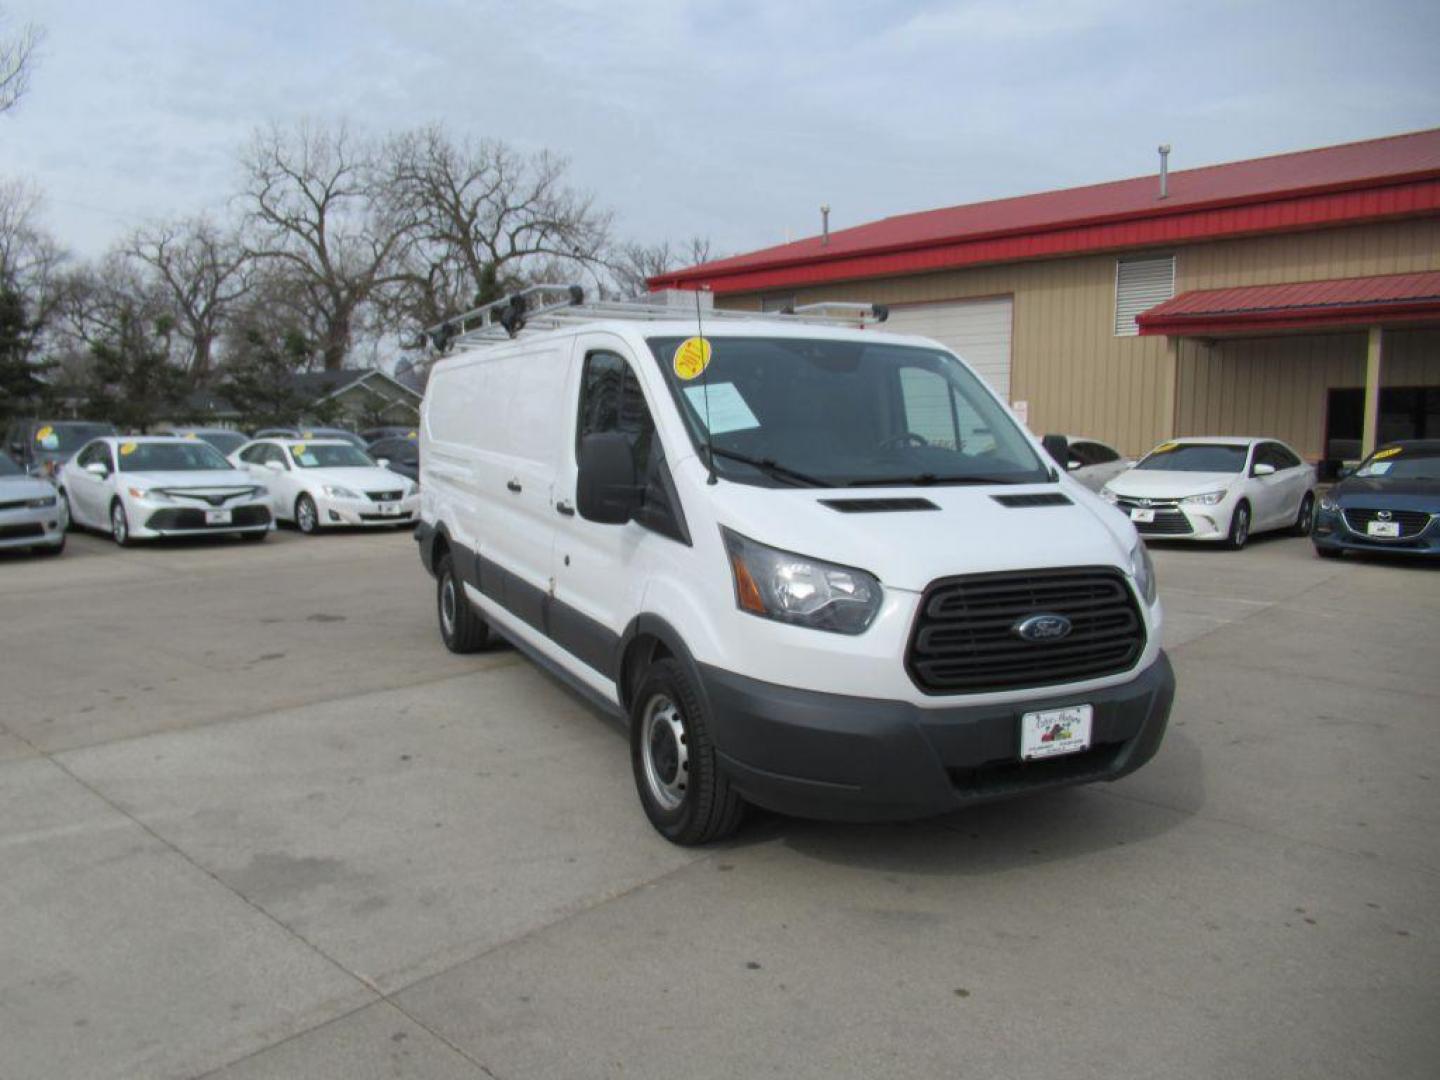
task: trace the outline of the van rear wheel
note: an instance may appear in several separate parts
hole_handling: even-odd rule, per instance
[[[743,817],[744,803],[720,769],[699,692],[682,666],[673,659],[662,659],[647,669],[632,703],[630,733],[632,768],[639,796],[649,820],[662,835],[676,844],[691,846],[715,841],[735,833]]]
[[[454,571],[453,557],[448,553],[443,555],[436,567],[437,587],[437,614],[442,640],[450,651],[459,654],[473,653],[483,649],[490,643],[490,632],[488,626],[471,605]]]

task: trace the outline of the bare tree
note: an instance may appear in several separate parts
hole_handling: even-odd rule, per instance
[[[678,269],[707,263],[718,257],[711,254],[710,238],[695,235],[681,245],[669,241],[648,245],[633,242],[620,245],[609,257],[608,265],[616,287],[624,298],[638,296],[648,291],[647,279]]]
[[[27,91],[38,47],[43,38],[43,30],[33,24],[27,24],[19,29],[17,37],[0,39],[0,114],[15,106]]]
[[[318,323],[317,343],[327,371],[343,367],[359,313],[386,285],[399,280],[400,264],[411,237],[413,223],[394,213],[394,205],[381,198],[373,149],[368,143],[351,135],[343,125],[331,129],[304,124],[288,132],[275,128],[256,133],[243,156],[249,252],[257,258],[279,264],[296,288],[286,299],[297,309],[306,309]]]
[[[0,414],[19,412],[34,406],[44,393],[42,353],[56,321],[69,284],[63,271],[67,255],[37,221],[40,195],[25,183],[0,183]]]
[[[415,242],[408,253],[404,305],[409,316],[423,323],[438,320],[461,308],[495,299],[510,289],[531,280],[542,267],[553,274],[557,265],[595,268],[603,265],[611,223],[611,213],[597,208],[592,197],[565,183],[566,160],[544,151],[527,156],[498,140],[452,141],[442,127],[432,126],[391,137],[385,148],[386,192],[397,217],[413,222]]]
[[[253,263],[236,237],[227,235],[208,218],[198,217],[184,221],[160,224],[136,231],[126,244],[126,252],[146,265],[175,312],[177,331],[189,346],[184,365],[192,385],[202,384],[212,374],[214,349],[225,319],[235,304],[251,288]]]

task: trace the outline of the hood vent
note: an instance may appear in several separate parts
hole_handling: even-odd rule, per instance
[[[843,513],[876,513],[939,510],[938,506],[929,500],[922,498],[903,498],[875,498],[821,499],[821,504]]]
[[[1041,493],[1002,495],[992,495],[991,498],[1002,505],[1011,508],[1024,508],[1033,507],[1071,505],[1071,500],[1064,494],[1057,492],[1053,493]]]

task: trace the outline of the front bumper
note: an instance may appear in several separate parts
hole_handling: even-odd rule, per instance
[[[64,542],[65,528],[63,508],[58,502],[54,506],[34,508],[23,507],[17,509],[0,511],[0,549],[46,546],[59,546]]]
[[[1316,516],[1311,538],[1316,547],[1324,550],[1387,554],[1403,556],[1440,556],[1440,516],[1432,517],[1428,525],[1417,534],[1393,539],[1377,539],[1352,529],[1339,510],[1318,510]]]
[[[1182,503],[1178,500],[1155,500],[1154,505],[1142,507],[1137,501],[1122,498],[1121,502],[1115,505],[1117,510],[1131,519],[1137,532],[1147,540],[1187,540],[1205,542],[1215,542],[1227,539],[1235,504],[1234,499],[1226,498],[1216,505]],[[1134,509],[1148,510],[1154,514],[1154,520],[1147,522],[1135,522],[1130,512]]]
[[[775,811],[798,816],[838,820],[898,820],[924,817],[1007,796],[1099,780],[1114,780],[1140,767],[1156,753],[1164,735],[1174,694],[1175,676],[1164,653],[1127,683],[1098,690],[1046,696],[999,705],[922,708],[905,702],[826,694],[765,683],[701,664],[701,678],[710,709],[714,740],[728,777],[748,800]],[[1094,706],[1091,749],[1072,755],[1027,762],[1018,759],[1021,713],[1084,703]]]
[[[383,504],[370,500],[351,500],[320,496],[315,499],[319,521],[322,526],[386,526],[413,525],[418,519],[420,496],[416,493],[406,498]],[[382,505],[397,507],[397,513],[388,514],[380,512]]]
[[[272,527],[272,518],[268,503],[261,501],[216,507],[131,499],[132,536],[140,538],[265,531]],[[223,511],[229,514],[229,521],[207,521],[207,512]]]

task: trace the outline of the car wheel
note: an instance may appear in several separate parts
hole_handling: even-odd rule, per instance
[[[447,552],[436,566],[437,586],[437,614],[442,640],[450,651],[459,654],[472,653],[484,649],[490,642],[489,627],[469,602],[454,571],[453,558]]]
[[[111,503],[110,515],[112,540],[119,546],[124,547],[129,546],[131,542],[128,524],[128,519],[123,506],[118,499]]]
[[[67,493],[64,489],[60,489],[58,493],[60,505],[61,514],[60,518],[62,531],[68,531],[72,526],[74,522],[70,501]]]
[[[307,535],[312,535],[319,529],[319,521],[317,508],[312,498],[307,494],[303,494],[298,497],[295,506],[295,523],[300,532]]]
[[[740,826],[745,804],[721,770],[708,729],[708,718],[696,687],[682,666],[674,659],[663,659],[652,665],[642,679],[631,708],[630,739],[633,774],[642,805],[653,826],[670,841],[682,845],[699,845],[729,836]]]
[[[1249,539],[1251,516],[1249,502],[1241,501],[1233,512],[1230,528],[1224,545],[1232,550],[1239,550],[1243,548]]]
[[[1314,511],[1314,495],[1307,492],[1302,500],[1296,520],[1291,530],[1292,535],[1303,537],[1308,536],[1312,528]]]
[[[1314,550],[1317,557],[1325,559],[1340,559],[1343,555],[1342,549],[1323,547],[1316,545]]]

